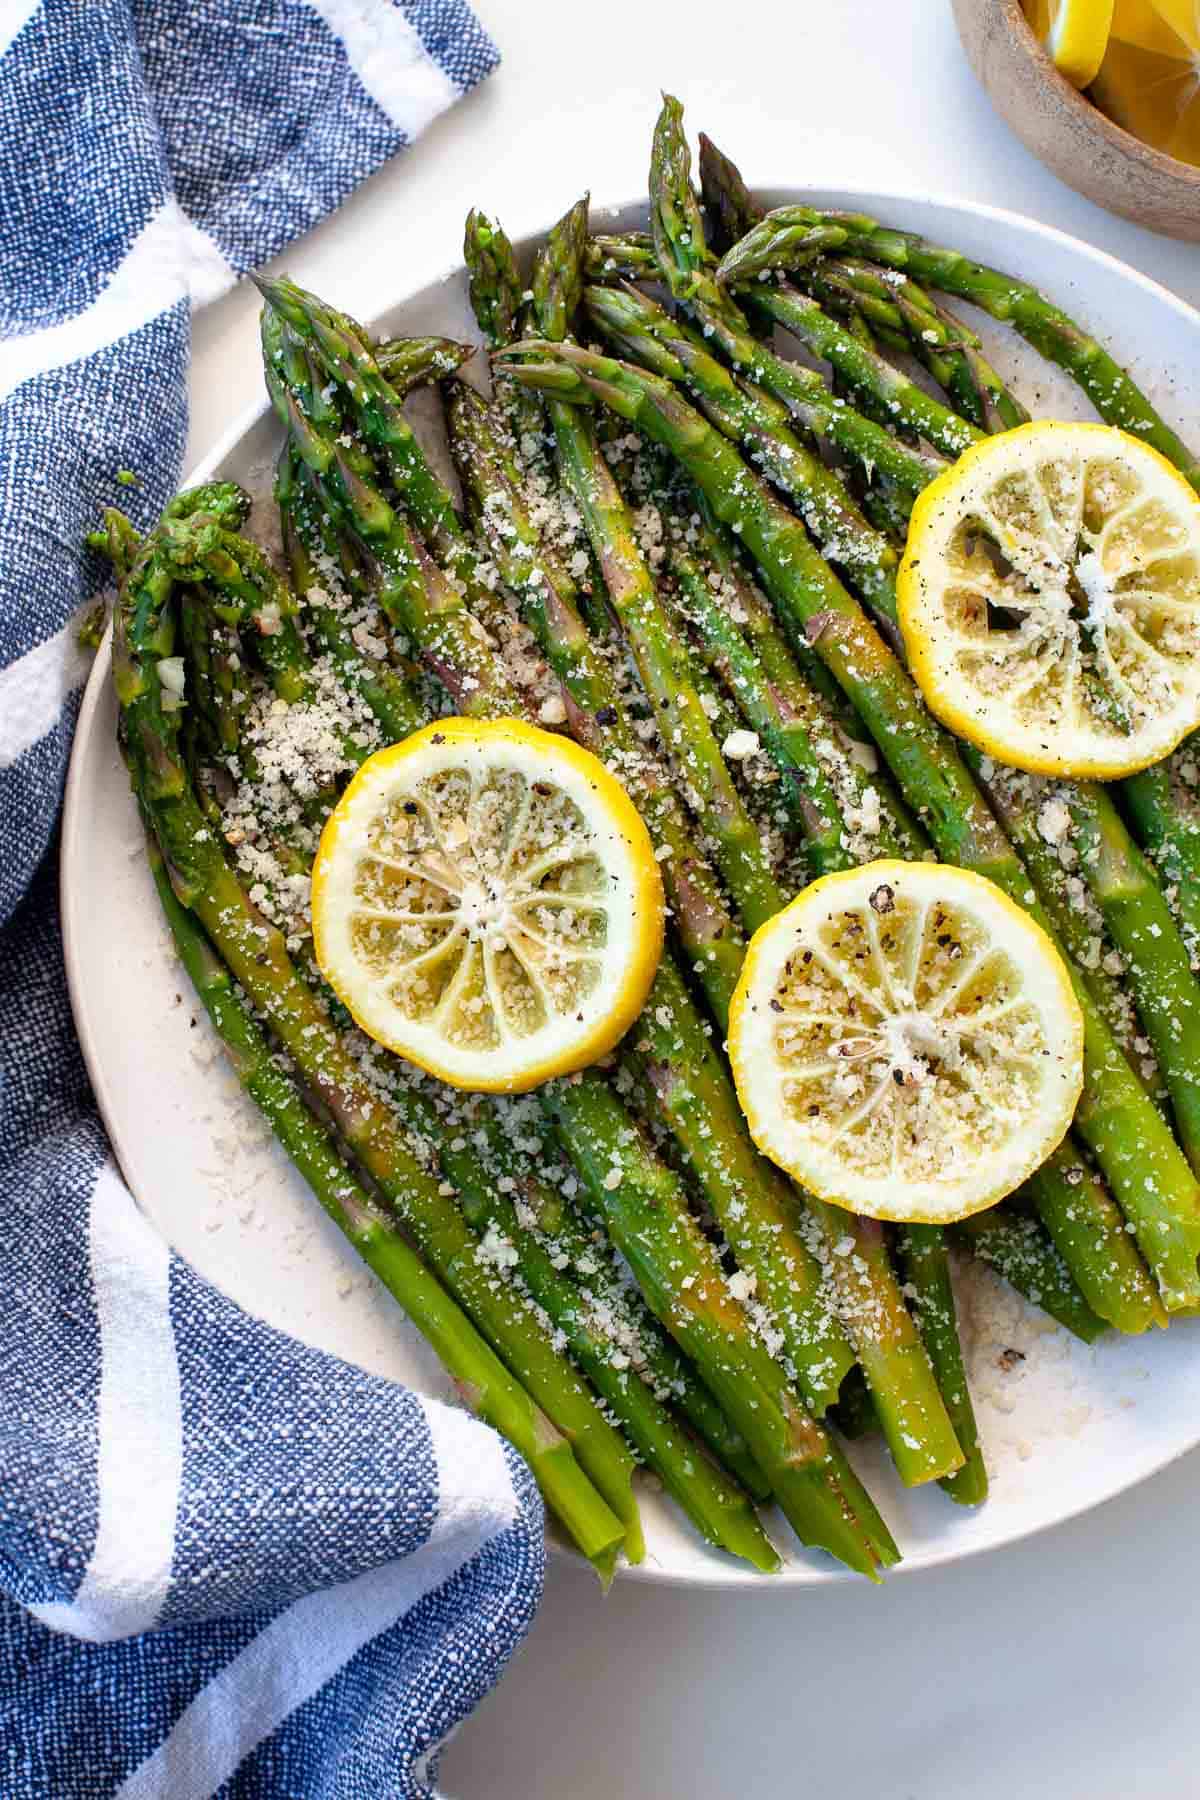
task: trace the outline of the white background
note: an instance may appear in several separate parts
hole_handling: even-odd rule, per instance
[[[850,1586],[802,1592],[688,1593],[620,1582],[605,1600],[590,1579],[556,1561],[533,1633],[497,1690],[461,1732],[444,1759],[443,1786],[459,1800],[717,1800],[830,1793],[843,1800],[1111,1800],[1154,1791],[1157,1800],[1200,1797],[1196,1689],[1200,1656],[1199,1451],[1118,1501],[1033,1541],[947,1569],[891,1580],[883,1592]],[[987,201],[1046,220],[1113,252],[1200,304],[1200,256],[1098,211],[1035,164],[990,110],[962,59],[946,0],[605,0],[474,0],[505,56],[499,73],[284,259],[295,276],[367,317],[459,260],[462,220],[472,202],[500,215],[513,236],[546,223],[589,185],[599,202],[641,194],[660,87],[682,97],[692,129],[705,128],[738,159],[750,182],[862,185]],[[243,288],[197,319],[191,460],[196,460],[258,393],[254,295]]]

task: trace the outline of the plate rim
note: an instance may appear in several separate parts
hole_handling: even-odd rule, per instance
[[[137,1205],[146,1212],[136,1186],[124,1176],[120,1115],[83,1001],[87,969],[76,938],[75,909],[86,824],[81,800],[85,761],[96,738],[95,717],[106,695],[111,666],[111,623],[95,656],[79,706],[64,789],[60,844],[59,897],[65,971],[73,1022],[109,1144]],[[1111,253],[1053,225],[1018,212],[954,194],[920,194],[895,188],[841,189],[826,183],[754,183],[751,191],[782,197],[771,204],[817,200],[850,211],[866,194],[871,212],[916,206],[961,213],[1043,239],[1085,263],[1106,267],[1176,313],[1200,343],[1200,310],[1160,282]],[[889,1572],[888,1582],[1004,1551],[1016,1543],[1067,1524],[1133,1490],[1200,1446],[1200,1415],[1191,1439],[1166,1451],[1159,1460],[1098,1493],[1070,1504],[1053,1518],[1017,1524],[1004,1536],[984,1544],[960,1543],[904,1560]],[[791,1592],[799,1588],[837,1590],[858,1579],[847,1569],[788,1564],[773,1578],[765,1581],[735,1565],[706,1572],[642,1564],[620,1566],[617,1573],[624,1580],[704,1591]],[[212,446],[184,475],[184,487],[208,480],[273,410],[266,394],[240,412]],[[379,307],[364,323],[370,332],[416,296],[458,279],[465,267],[460,261]],[[592,217],[644,210],[649,202],[642,196],[623,201],[592,201]],[[545,237],[554,220],[518,231],[512,240],[518,255]],[[549,1532],[550,1550],[577,1563],[583,1559]]]

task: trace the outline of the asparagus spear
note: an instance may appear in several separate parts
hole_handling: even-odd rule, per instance
[[[453,374],[476,354],[477,346],[438,336],[384,339],[374,346],[375,359],[394,396],[401,401],[420,387]]]
[[[816,751],[811,732],[818,712],[815,702],[807,707],[807,717],[796,704],[796,692],[783,697],[772,687],[759,660],[726,609],[726,597],[711,587],[707,570],[686,548],[673,544],[669,563],[678,585],[683,616],[693,625],[704,656],[733,692],[748,723],[762,739],[764,747],[784,780],[784,803],[796,829],[806,842],[809,866],[814,878],[842,865],[843,824],[829,775]],[[797,690],[807,702],[810,694],[797,683]]]
[[[826,360],[851,390],[869,397],[870,402],[896,418],[911,421],[920,435],[952,459],[985,434],[919,387],[822,309],[816,300],[788,285],[756,280],[758,275],[745,272],[741,259],[746,248],[755,241],[753,233],[727,254],[716,273],[716,280],[731,287],[748,281],[753,284],[742,292],[748,304],[794,334],[814,354]]]
[[[401,1102],[412,1127],[435,1140],[443,1171],[458,1190],[465,1217],[494,1256],[517,1255],[521,1275],[532,1296],[565,1337],[573,1359],[618,1420],[638,1452],[707,1541],[745,1559],[764,1573],[776,1571],[780,1560],[758,1522],[751,1502],[740,1488],[699,1453],[682,1428],[629,1363],[608,1329],[609,1308],[594,1298],[589,1301],[568,1274],[561,1272],[534,1233],[521,1224],[514,1204],[491,1183],[470,1146],[459,1134],[442,1128],[430,1103],[412,1092]]]
[[[953,336],[933,299],[910,278],[889,270],[886,275],[870,265],[834,255],[802,270],[802,286],[827,310],[844,319],[866,345],[921,358],[942,387],[949,392],[956,379],[956,359],[963,354],[968,343],[978,347],[979,339],[965,324]],[[972,415],[969,405],[978,405],[978,395],[967,405],[957,405],[957,410],[972,423],[980,423]],[[904,285],[893,290],[893,283]]]
[[[627,280],[651,281],[657,278],[657,265],[651,235],[644,232],[632,232],[621,234],[596,234],[589,237],[583,251],[583,271],[589,281]],[[543,328],[546,336],[553,335]]]
[[[1029,1302],[1043,1310],[1087,1344],[1103,1334],[1105,1323],[1092,1312],[1061,1258],[1036,1221],[1003,1204],[952,1226],[952,1234],[1006,1278]]]
[[[520,1215],[535,1222],[531,1225],[557,1265],[563,1263],[582,1286],[603,1283],[605,1304],[625,1323],[621,1336],[636,1344],[637,1365],[651,1386],[683,1415],[717,1458],[757,1500],[769,1499],[770,1485],[750,1454],[744,1439],[723,1413],[712,1394],[645,1305],[638,1290],[623,1283],[612,1283],[606,1274],[613,1249],[603,1232],[590,1229],[563,1193],[564,1186],[575,1182],[545,1122],[535,1099],[507,1097],[481,1108],[473,1138],[481,1166],[488,1172],[493,1188],[518,1195]]]
[[[737,166],[725,156],[704,132],[700,132],[698,162],[703,200],[714,222],[714,237],[722,251],[727,251],[761,220],[764,210],[752,196]]]
[[[363,555],[377,570],[380,605],[394,626],[420,641],[425,662],[452,693],[456,705],[467,716],[496,716],[521,709],[515,686],[492,653],[493,646],[463,598],[401,516],[374,484],[370,459],[352,443],[343,443],[340,416],[330,415],[329,406],[303,356],[292,355],[269,305],[263,312],[264,367],[273,402],[289,433],[295,452],[315,477],[331,514],[361,541]]]
[[[623,355],[688,388],[709,420],[744,449],[795,502],[811,533],[834,561],[842,565],[865,597],[894,605],[896,550],[866,521],[838,477],[807,449],[789,428],[787,408],[753,383],[739,383],[709,351],[702,333],[675,319],[635,289],[590,287],[584,297],[588,316]]]
[[[608,466],[590,433],[553,415],[559,471],[580,512],[611,602],[632,649],[666,749],[680,769],[705,833],[713,839],[721,872],[752,930],[781,907],[782,900],[768,867],[758,832],[739,798],[689,674],[686,653],[659,598],[638,545],[633,525]],[[574,206],[552,231],[534,278],[534,303],[539,315],[565,332],[581,286],[581,261],[586,234],[587,200]]]
[[[343,685],[368,707],[391,742],[398,742],[425,724],[425,712],[406,682],[392,669],[360,651],[347,631],[345,622],[297,528],[297,518],[304,505],[304,471],[290,439],[283,446],[276,467],[275,495],[280,515],[285,553],[291,570],[294,590],[304,598],[306,618],[316,639],[333,664]],[[330,551],[321,543],[319,527],[313,534],[323,556],[330,557]],[[323,510],[315,506],[307,509],[315,522]]]
[[[557,440],[561,473],[582,514],[596,556],[602,568],[609,598],[626,634],[657,721],[661,738],[676,763],[705,833],[714,841],[717,863],[749,930],[754,930],[781,909],[784,900],[772,875],[757,828],[739,797],[690,676],[686,649],[658,595],[636,539],[633,523],[605,461],[580,440]]]
[[[1167,1315],[1150,1274],[1107,1187],[1073,1137],[1068,1137],[1014,1196],[1014,1204],[1028,1199],[1091,1311],[1124,1334],[1140,1334],[1153,1325],[1166,1327]]]
[[[677,301],[738,371],[773,394],[818,441],[829,441],[873,472],[879,470],[917,492],[946,467],[938,452],[908,446],[882,426],[844,403],[835,403],[818,373],[777,356],[756,338],[738,304],[714,278],[715,265],[708,253],[702,216],[690,184],[690,154],[682,128],[682,110],[677,100],[665,95],[655,132],[650,175],[653,236],[658,272]]]
[[[899,856],[920,855],[926,843],[924,834],[897,791],[861,723],[810,650],[799,660],[779,629],[767,601],[746,574],[742,560],[733,549],[731,536],[714,516],[704,496],[692,488],[683,507],[688,520],[676,535],[695,548],[720,579],[720,590],[728,597],[731,619],[751,647],[769,685],[770,699],[764,696],[762,705],[775,704],[786,723],[792,714],[806,721],[815,748],[831,776],[843,816],[872,813],[877,803]]]
[[[1141,1015],[1169,1093],[1177,1135],[1194,1168],[1200,1172],[1200,988],[1191,970],[1187,949],[1149,865],[1133,843],[1106,788],[1097,783],[1062,784],[1062,793],[1074,820],[1081,863],[1111,935],[1128,964]]]
[[[960,321],[951,317],[909,276],[891,270],[885,279],[869,266],[840,253],[803,269],[802,276],[813,298],[848,316],[851,328],[857,320],[869,326],[865,336],[858,331],[869,359],[874,350],[873,333],[880,333],[892,349],[911,350],[927,365],[965,420],[986,432],[1009,429],[1029,418],[984,357],[978,337]],[[751,197],[737,169],[703,133],[700,138],[700,175],[705,202],[721,222],[728,251],[758,224],[764,212]],[[890,411],[898,396],[893,383],[879,372],[877,363],[868,362],[864,372],[879,378],[857,383],[857,392]]]
[[[496,349],[518,337],[531,334],[535,313],[542,317],[545,334],[555,338],[566,334],[568,314],[574,311],[578,296],[558,288],[548,293],[537,269],[527,287],[518,270],[509,241],[498,223],[486,219],[477,209],[468,215],[464,246],[472,307],[486,343]],[[536,407],[538,456],[530,462],[528,432],[521,433],[516,440],[527,483],[540,496],[559,493],[559,484],[550,453],[555,404],[536,394],[523,393],[521,403]],[[604,608],[602,585],[593,566],[587,582],[563,581],[560,568],[556,582],[564,597],[569,599],[599,637],[607,636],[610,622]],[[577,545],[585,543],[581,533],[574,539]],[[506,397],[502,391],[496,398],[502,405]],[[548,548],[543,538],[543,556]]]
[[[188,695],[190,706],[188,725],[210,755],[229,757],[238,747],[236,729],[232,730],[217,702],[213,675],[210,633],[215,622],[211,621],[201,596],[189,591],[181,597],[179,605],[179,628],[182,645],[189,672]]]
[[[1053,792],[1051,785],[1042,778],[1007,769],[965,745],[962,753],[1025,865],[1043,906],[1052,919],[1058,938],[1079,972],[1134,1069],[1153,1096],[1160,1089],[1156,1071],[1135,1048],[1140,1026],[1122,980],[1120,956],[1115,957],[1102,915],[1088,902],[1085,872],[1072,875],[1058,850],[1044,835],[1039,823]],[[1073,867],[1078,857],[1072,844],[1069,860]]]
[[[215,481],[178,492],[167,504],[162,515],[164,520],[184,520],[200,512],[210,515],[228,530],[239,531],[249,516],[252,504],[251,497],[239,484],[231,481]],[[132,534],[132,527],[122,514],[106,515],[122,521],[124,528]]]
[[[943,1479],[942,1486],[959,1504],[976,1505],[986,1498],[987,1482],[959,1339],[945,1234],[935,1226],[913,1224],[904,1228],[898,1236],[897,1247],[901,1272],[912,1300],[918,1327],[932,1362],[958,1438],[967,1460],[959,1471]]]
[[[178,955],[225,1048],[238,1079],[252,1097],[320,1204],[433,1348],[470,1408],[504,1435],[528,1463],[547,1502],[606,1581],[610,1577],[624,1536],[622,1525],[581,1472],[569,1444],[516,1381],[450,1294],[442,1287],[399,1230],[379,1210],[340,1157],[328,1132],[309,1112],[293,1081],[279,1070],[272,1047],[191,913],[177,897],[155,837],[148,835],[147,852],[154,881]]]
[[[500,225],[475,208],[467,216],[464,233],[464,261],[468,271],[471,306],[486,342],[493,347],[520,337],[528,306],[525,288],[519,277],[511,243]],[[527,393],[504,396],[517,440],[529,445],[541,465],[546,431],[546,418],[540,396]]]
[[[318,427],[333,417],[332,396],[326,393],[328,377],[353,388],[359,405],[359,427],[366,441],[381,455],[395,484],[406,492],[408,507],[422,537],[445,562],[454,584],[489,630],[503,630],[508,616],[502,600],[492,591],[474,544],[462,530],[450,491],[427,460],[396,395],[381,372],[364,335],[347,316],[333,311],[288,281],[257,282],[268,303],[262,315],[264,366],[268,388],[278,409],[280,378],[287,374],[292,392],[306,391],[309,419]],[[318,357],[324,373],[318,381],[300,367],[307,356]]]
[[[503,420],[474,388],[457,381],[446,387],[446,416],[451,448],[466,501],[466,511],[488,544],[502,580],[539,645],[554,644],[554,657],[544,650],[569,695],[582,686],[595,696],[602,681],[598,658],[579,612],[579,587],[558,550],[545,543],[527,502],[526,476]],[[598,701],[588,707],[577,723],[589,733],[589,748],[598,749],[605,740],[604,704]],[[556,613],[552,628],[544,615],[547,610]]]
[[[914,495],[886,477],[880,477],[873,485],[866,485],[859,481],[854,484],[864,513],[879,532],[888,537],[898,548],[904,545]]]
[[[814,298],[830,309],[855,308],[889,347],[916,355],[943,388],[957,413],[987,434],[1014,428],[1028,420],[1029,415],[987,360],[977,334],[933,300],[911,277],[896,270],[883,275],[876,268],[850,258],[834,257],[803,271],[802,281]]]
[[[159,845],[177,895],[207,934],[219,959],[276,1036],[358,1160],[402,1220],[423,1255],[576,1453],[598,1492],[567,1466],[546,1496],[593,1554],[612,1547],[607,1506],[597,1513],[601,1494],[635,1548],[638,1532],[630,1453],[534,1320],[495,1291],[494,1278],[476,1259],[477,1239],[425,1169],[291,963],[281,934],[254,912],[203,817],[178,751],[178,714],[164,711],[157,664],[171,653],[174,639],[173,578],[156,542],[150,542],[121,590],[114,622],[113,668],[122,740],[136,794]],[[605,1542],[596,1544],[597,1521]]]
[[[217,616],[234,627],[253,626],[253,645],[279,697],[290,702],[308,698],[310,693],[306,652],[295,621],[296,601],[292,594],[274,584],[256,546],[241,538],[244,554],[240,560],[230,553],[230,540],[234,535],[226,530],[218,515],[192,510],[185,516],[166,517],[159,527],[164,550],[182,579],[195,582],[210,579],[219,585],[219,594],[211,601]]]
[[[1036,349],[1071,375],[1082,386],[1103,420],[1144,439],[1179,468],[1192,485],[1200,488],[1200,461],[1156,411],[1145,394],[1101,345],[1074,323],[1064,311],[1029,284],[913,234],[890,229],[867,216],[826,212],[820,216],[847,231],[846,254],[908,273],[922,283],[973,303],[997,319],[1012,324]],[[786,265],[787,209],[780,209],[755,229],[762,235],[740,258],[743,267],[761,250],[770,255],[769,267]],[[801,239],[812,229],[808,208],[795,227]]]
[[[824,1549],[873,1579],[898,1556],[878,1514],[863,1518],[861,1494],[848,1502],[843,1493],[853,1478],[827,1434],[797,1404],[778,1365],[755,1336],[746,1315],[729,1288],[717,1254],[693,1220],[680,1180],[656,1158],[639,1132],[630,1129],[619,1101],[601,1075],[588,1071],[575,1081],[551,1084],[542,1102],[612,1238],[630,1263],[653,1310],[703,1374],[728,1415],[741,1430],[769,1480],[778,1503],[802,1542]]]
[[[494,345],[510,342],[520,334],[520,319],[524,298],[510,241],[500,225],[487,217],[478,209],[472,208],[467,217],[464,232],[464,258],[469,278],[469,295],[473,312],[487,343]]]
[[[906,672],[808,541],[802,525],[756,477],[729,444],[665,382],[626,364],[570,346],[530,343],[494,359],[498,372],[585,404],[599,398],[675,454],[723,520],[734,527],[762,570],[776,606],[798,640],[814,648],[866,722],[910,803],[920,812],[940,855],[989,876],[1051,929],[1029,886],[1029,876],[1008,844],[952,744],[922,709]],[[1159,1282],[1169,1311],[1199,1295],[1200,1195],[1183,1157],[1140,1086],[1078,974],[1073,976],[1085,1019],[1087,1079],[1076,1125],[1097,1156]]]
[[[1160,869],[1169,899],[1185,937],[1194,971],[1200,969],[1200,737],[1192,736],[1166,761],[1121,782],[1121,798],[1141,845]]]
[[[433,548],[447,557],[456,576],[467,581],[474,573],[474,553],[457,520],[452,495],[428,463],[391,387],[383,376],[365,338],[348,317],[325,306],[290,281],[255,278],[267,304],[262,319],[271,341],[264,343],[264,359],[269,389],[281,355],[279,337],[271,334],[279,321],[286,321],[302,345],[315,349],[336,380],[356,385],[362,409],[362,428],[367,438],[383,455],[398,486],[403,482],[416,523]]]

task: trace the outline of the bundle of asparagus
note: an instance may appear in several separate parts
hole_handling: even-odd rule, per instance
[[[250,500],[227,483],[180,495],[144,544],[112,513],[102,535],[120,577],[113,652],[122,745],[147,829],[151,868],[176,945],[241,1079],[316,1195],[440,1355],[464,1399],[523,1451],[560,1526],[603,1575],[643,1550],[633,1472],[644,1463],[711,1544],[769,1572],[779,1561],[754,1507],[771,1498],[799,1538],[875,1579],[899,1552],[835,1434],[877,1425],[905,1483],[940,1482],[957,1502],[979,1503],[988,1486],[958,1338],[947,1234],[915,1223],[898,1234],[805,1193],[754,1149],[721,1047],[749,934],[780,911],[800,882],[885,855],[943,860],[985,874],[1036,917],[1065,953],[1086,1026],[1086,1084],[1072,1134],[1016,1195],[950,1234],[1088,1342],[1106,1328],[1135,1333],[1200,1303],[1200,992],[1189,960],[1200,934],[1194,752],[1108,788],[1018,775],[956,744],[925,712],[905,667],[896,611],[897,541],[916,497],[965,447],[1026,413],[931,287],[986,305],[1075,375],[1104,416],[1140,431],[1196,479],[1196,463],[1108,356],[1031,288],[864,219],[792,209],[763,219],[730,162],[703,139],[701,179],[725,258],[710,250],[677,102],[667,99],[654,138],[649,236],[589,239],[586,201],[566,213],[524,277],[501,228],[473,211],[464,246],[475,313],[498,379],[491,400],[458,374],[470,349],[436,337],[375,344],[354,320],[286,281],[262,282],[264,374],[285,434],[275,483],[288,575],[242,532]],[[321,829],[347,779],[372,751],[446,712],[551,724],[599,756],[633,796],[654,843],[670,902],[671,937],[642,1016],[612,1058],[516,1101],[452,1091],[364,1039],[324,983],[311,943],[306,880]],[[408,392],[441,382],[461,501],[442,478],[401,408]],[[768,348],[761,322],[782,322],[830,364],[835,385]],[[915,385],[884,353],[917,354],[944,397]]]

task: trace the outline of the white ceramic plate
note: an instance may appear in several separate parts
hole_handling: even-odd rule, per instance
[[[354,1363],[432,1394],[449,1392],[436,1360],[335,1231],[243,1101],[186,982],[171,958],[142,853],[139,825],[116,752],[107,646],[98,658],[84,701],[67,792],[62,869],[67,966],[79,1032],[104,1119],[133,1192],[173,1245],[206,1277],[254,1314]],[[873,1445],[854,1453],[913,1570],[996,1546],[1069,1517],[1118,1493],[1200,1442],[1200,1323],[1175,1324],[1168,1334],[1083,1347],[1032,1313],[992,1276],[971,1268],[960,1285],[964,1328],[993,1493],[975,1513],[955,1507],[937,1488],[906,1492]],[[1061,233],[994,209],[867,192],[816,195],[818,203],[865,211],[1017,272],[1041,286],[1115,350],[1171,423],[1193,437],[1200,431],[1200,315],[1137,272]],[[762,1579],[702,1544],[668,1502],[648,1493],[646,1578],[709,1587]],[[1037,414],[1070,418],[1092,416],[1074,388],[1005,329],[972,314],[995,363]],[[278,441],[276,423],[258,396],[246,395],[253,407],[191,478],[230,476],[263,490]],[[474,336],[461,269],[387,311],[379,329]],[[813,1585],[847,1578],[827,1558],[798,1550],[782,1523],[775,1537],[792,1550],[777,1585]],[[626,205],[603,215],[607,229],[644,225],[644,208]],[[813,200],[809,190],[778,189],[770,203]],[[329,297],[353,308],[353,289]]]

